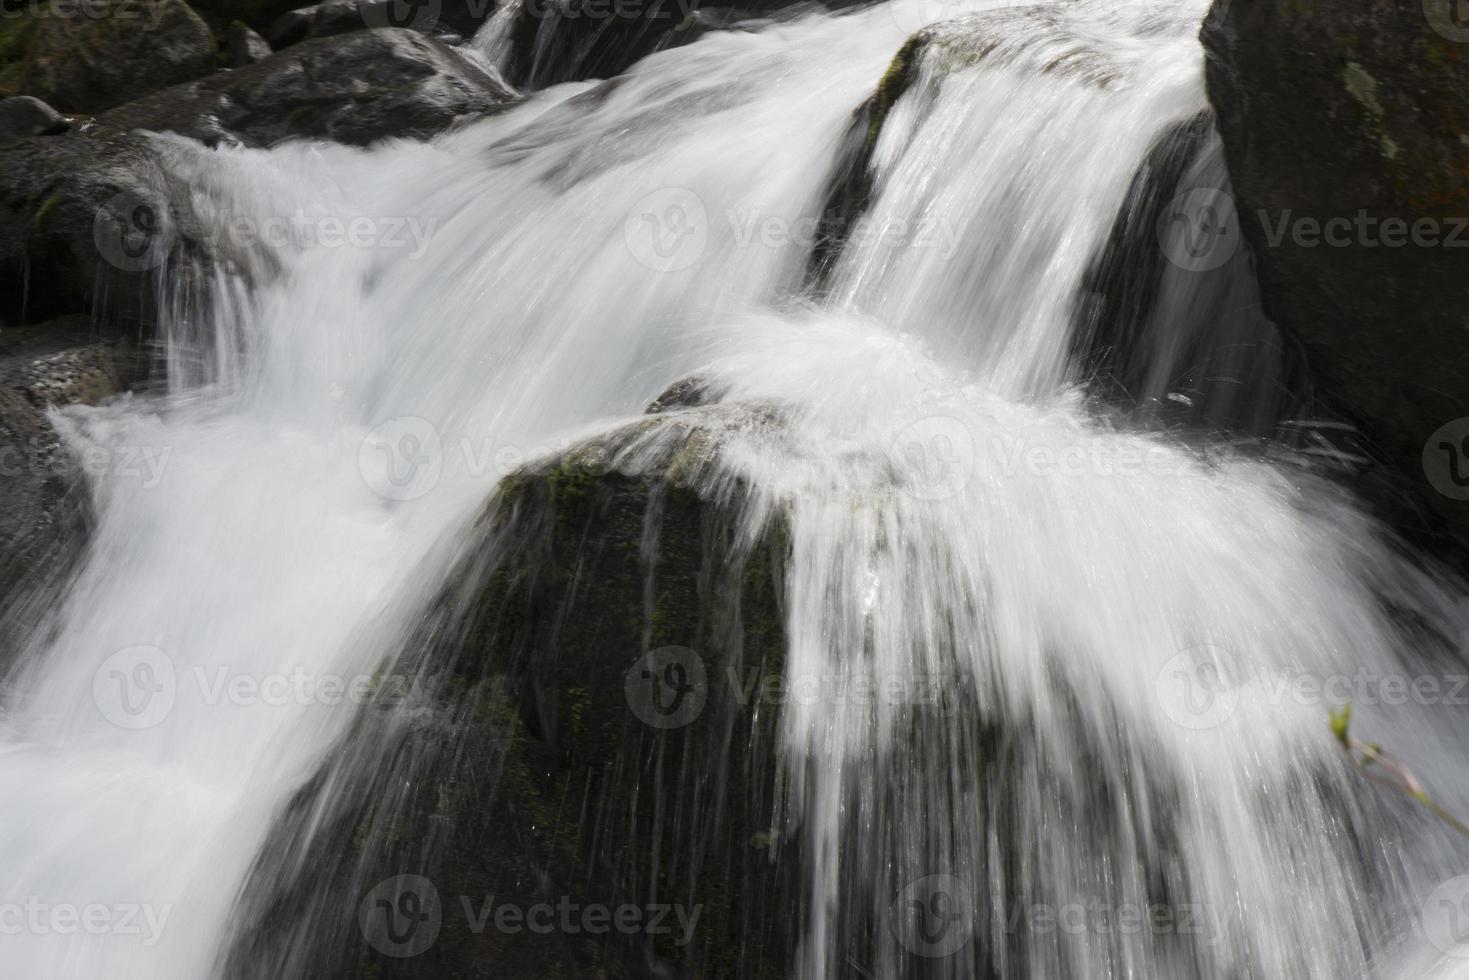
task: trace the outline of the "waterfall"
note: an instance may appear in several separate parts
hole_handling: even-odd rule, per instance
[[[961,710],[795,700],[779,723],[791,834],[802,842],[798,950],[789,975],[809,980],[856,976],[854,949],[877,977],[1304,977],[1461,975],[1424,905],[1461,871],[1464,844],[1409,803],[1381,793],[1346,766],[1326,724],[1337,691],[1357,693],[1357,726],[1403,754],[1449,810],[1469,814],[1462,703],[1361,698],[1362,678],[1452,678],[1469,621],[1462,585],[1398,542],[1312,459],[1269,439],[1310,401],[1270,324],[1253,313],[1221,333],[1200,328],[1258,302],[1243,253],[1210,278],[1166,265],[1147,321],[1125,339],[1141,402],[1209,405],[1184,431],[1097,406],[1077,344],[1081,309],[1142,164],[1162,139],[1204,112],[1198,2],[894,3],[710,35],[645,59],[616,81],[565,83],[431,143],[212,150],[160,136],[208,234],[229,256],[208,306],[176,302],[164,329],[168,387],[52,414],[72,451],[138,460],[94,476],[92,539],[4,686],[0,902],[135,910],[137,930],[10,929],[0,917],[0,973],[24,978],[199,978],[220,971],[274,819],[351,732],[361,692],[390,670],[433,600],[481,542],[473,524],[501,478],[527,460],[627,422],[669,385],[697,373],[726,401],[784,405],[781,438],[740,431],[724,465],[753,489],[748,523],[788,516],[787,676],[919,686],[937,680]],[[818,294],[808,287],[812,246],[856,112],[912,31],[935,20],[979,12],[1000,41],[972,51],[962,19],[949,43],[922,56],[870,148],[871,198]],[[906,902],[931,903],[936,881],[958,924],[956,948],[915,953],[927,940],[881,924]],[[1191,187],[1222,181],[1217,143],[1204,138],[1183,169]],[[292,231],[243,241],[232,230],[284,217]],[[504,19],[481,39],[482,55],[503,59]],[[1226,397],[1184,381],[1246,378]],[[371,233],[343,244],[327,228],[357,221]],[[1215,337],[1234,354],[1195,364]],[[1313,694],[1297,680],[1345,679]]]

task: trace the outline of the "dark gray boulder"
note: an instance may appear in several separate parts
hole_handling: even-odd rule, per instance
[[[230,141],[263,148],[288,139],[321,139],[361,146],[386,138],[427,138],[460,121],[503,109],[515,96],[501,80],[438,41],[407,29],[382,29],[319,39],[300,44],[246,67],[159,92],[103,115],[99,121],[113,128],[175,132],[211,144]]]
[[[255,31],[242,22],[234,20],[226,30],[225,49],[226,64],[232,68],[242,68],[270,57],[272,49],[269,43]]]
[[[354,0],[330,0],[330,2],[304,7],[289,11],[274,20],[264,31],[265,37],[273,47],[278,49],[310,39],[331,36],[366,29],[370,26],[364,18],[364,10],[369,12],[394,1],[386,0],[381,4],[364,4]]]
[[[729,428],[770,425],[774,416],[761,406],[722,405],[678,411],[641,422],[506,478],[466,540],[466,557],[405,647],[405,658],[378,670],[382,694],[359,711],[352,732],[280,817],[245,893],[225,977],[564,978],[708,977],[712,980],[768,980],[787,975],[798,917],[796,843],[781,835],[776,709],[746,692],[785,670],[780,578],[787,548],[778,526],[753,540],[741,533],[742,487],[704,479]],[[679,905],[695,919],[685,932],[672,914],[660,928],[530,930],[474,921],[489,898],[501,908]],[[400,899],[433,909],[421,930],[395,931],[374,916]],[[679,700],[659,700],[645,671],[680,685]]]
[[[28,96],[0,99],[0,141],[39,135],[54,135],[70,130],[71,124],[67,119],[42,100]]]
[[[1469,413],[1469,137],[1469,28],[1454,18],[1451,0],[1396,3],[1350,0],[1325,10],[1282,0],[1233,0],[1218,3],[1203,28],[1209,95],[1216,111],[1243,231],[1251,248],[1270,315],[1303,343],[1321,390],[1358,419],[1412,492],[1461,538],[1469,539],[1469,423],[1453,424]]]
[[[177,278],[190,275],[189,264],[208,262],[183,188],[171,186],[165,157],[147,139],[94,126],[87,130],[0,143],[0,322],[19,324],[83,312],[130,329],[144,328],[155,320],[157,276],[166,270]]]
[[[272,21],[262,32],[273,48],[278,49],[307,40],[369,29],[402,28],[451,40],[467,38],[472,35],[492,6],[488,0],[478,3],[478,10],[471,12],[469,3],[462,7],[447,7],[432,0],[413,2],[409,0],[328,0],[322,3],[290,10]]]
[[[0,651],[10,653],[44,621],[49,606],[44,587],[67,569],[76,556],[90,512],[86,488],[77,461],[65,449],[46,415],[48,406],[94,404],[123,391],[142,376],[143,364],[131,335],[115,330],[98,330],[87,316],[75,316],[44,324],[0,328],[0,484],[5,502],[0,514]],[[0,672],[7,666],[0,652]]]
[[[147,4],[127,0],[93,0],[77,9],[87,13],[65,17],[47,7],[35,18],[12,82],[14,93],[37,96],[67,113],[94,113],[116,106],[158,89],[205,75],[216,69],[218,57],[217,43],[207,24],[182,0],[151,0]]]

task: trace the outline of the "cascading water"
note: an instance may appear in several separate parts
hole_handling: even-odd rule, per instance
[[[1458,871],[1462,846],[1425,816],[1364,788],[1329,738],[1325,699],[1280,697],[1293,679],[1453,673],[1449,644],[1466,630],[1459,589],[1404,553],[1342,492],[1295,460],[1270,462],[1115,426],[1090,411],[1072,344],[1078,296],[1150,147],[1204,108],[1196,30],[1203,6],[1059,4],[986,21],[1003,42],[975,51],[962,23],[921,59],[872,147],[872,201],[815,300],[805,288],[809,249],[848,123],[911,30],[958,10],[899,3],[708,38],[646,59],[616,84],[569,84],[429,145],[227,151],[175,145],[176,175],[216,234],[242,218],[367,219],[396,236],[345,248],[292,239],[235,248],[235,278],[167,325],[170,390],[55,417],[75,450],[148,447],[156,469],[96,480],[94,539],[6,690],[0,898],[139,911],[138,929],[3,930],[0,959],[6,977],[198,978],[219,969],[273,819],[351,726],[355,704],[321,696],[323,678],[371,678],[399,647],[473,539],[465,531],[499,478],[525,456],[626,420],[671,383],[698,372],[724,399],[783,405],[782,438],[737,432],[726,463],[754,489],[749,521],[783,510],[790,524],[786,627],[789,677],[941,679],[969,709],[934,717],[908,707],[794,702],[781,720],[792,834],[803,842],[801,937],[792,975],[803,977],[1413,977],[1454,966],[1418,928],[1421,902]],[[1455,747],[1463,709],[1362,704],[1358,723],[1403,749],[1449,809],[1469,810],[1469,783]],[[964,945],[916,959],[901,930],[874,928],[916,885],[941,879]],[[1137,343],[1154,398],[1177,377],[1177,334],[1154,322]],[[1192,316],[1202,294],[1172,271],[1154,310]],[[1123,910],[1162,907],[1176,916],[1168,927],[1122,927]],[[1036,926],[1038,914],[1084,908],[1084,928]],[[1237,412],[1267,434],[1276,421],[1249,404]]]

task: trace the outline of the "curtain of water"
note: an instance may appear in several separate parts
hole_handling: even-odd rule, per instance
[[[881,976],[1340,976],[1392,971],[1419,902],[1452,868],[1452,845],[1424,819],[1370,805],[1331,752],[1323,706],[1270,697],[1276,677],[1428,670],[1431,637],[1463,630],[1453,591],[1399,555],[1348,499],[1305,473],[1113,430],[1088,415],[1069,354],[1073,305],[1141,161],[1159,134],[1203,108],[1196,3],[1161,15],[1142,4],[1062,6],[998,21],[1004,44],[990,56],[926,59],[874,148],[875,200],[817,309],[802,294],[810,240],[849,121],[911,29],[958,10],[903,3],[707,39],[647,59],[619,83],[558,86],[505,115],[427,145],[206,152],[178,145],[176,171],[209,229],[299,215],[305,228],[362,217],[382,233],[367,244],[332,247],[308,236],[231,245],[242,288],[168,325],[170,392],[58,417],[77,450],[147,448],[162,462],[150,479],[114,472],[96,479],[97,528],[85,562],[8,687],[0,787],[8,801],[0,881],[14,901],[144,906],[158,925],[146,933],[0,935],[6,969],[24,977],[199,977],[210,972],[242,882],[274,814],[351,722],[353,705],[264,693],[271,683],[371,676],[457,557],[459,531],[514,459],[633,413],[671,382],[702,369],[734,398],[774,398],[790,407],[787,439],[736,454],[762,495],[789,510],[793,540],[788,631],[793,675],[944,678],[969,707],[935,716],[902,705],[870,714],[827,702],[793,707],[784,721],[799,832],[810,841],[801,977],[842,976],[846,948],[867,941]],[[902,930],[855,936],[899,895],[937,877],[951,883],[971,952],[916,961]],[[1196,908],[1208,930],[1046,932],[1014,926],[1041,907],[1078,903]],[[1462,710],[1364,712],[1364,722],[1413,750],[1450,804],[1467,802],[1451,739]],[[1188,681],[1205,670],[1228,684],[1224,718],[1188,712]]]

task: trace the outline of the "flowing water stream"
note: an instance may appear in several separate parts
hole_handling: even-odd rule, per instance
[[[782,724],[806,898],[794,977],[856,977],[841,952],[910,884],[942,875],[972,943],[967,954],[927,960],[924,977],[1236,977],[1448,977],[1460,961],[1423,904],[1464,869],[1466,847],[1421,812],[1370,787],[1345,765],[1326,725],[1330,697],[1281,694],[1297,678],[1348,678],[1361,728],[1407,755],[1446,807],[1469,813],[1461,702],[1370,704],[1361,677],[1454,675],[1452,647],[1469,625],[1460,588],[1397,545],[1339,488],[1284,449],[1262,453],[1158,431],[1095,407],[1073,347],[1078,299],[1144,159],[1161,136],[1204,110],[1197,2],[1110,2],[1008,11],[996,50],[968,58],[962,42],[924,60],[874,146],[872,203],[817,296],[809,287],[810,240],[856,111],[912,29],[972,7],[896,2],[716,35],[648,58],[614,84],[570,83],[429,144],[207,151],[175,141],[176,174],[211,229],[241,218],[367,219],[381,235],[343,248],[299,237],[238,248],[238,269],[207,310],[182,305],[166,328],[168,388],[55,415],[75,451],[147,449],[156,466],[95,479],[96,524],[86,555],[5,688],[0,768],[0,901],[139,908],[139,931],[0,927],[0,976],[196,980],[217,970],[243,885],[277,813],[352,723],[352,704],[322,704],[321,679],[371,677],[454,566],[472,516],[514,461],[629,419],[670,384],[698,371],[729,400],[769,399],[789,407],[782,440],[747,435],[730,460],[791,526],[787,624],[791,676],[945,677],[1005,728],[1003,780],[975,732],[955,721],[913,732],[905,715],[826,702],[792,704]],[[1254,302],[1242,255],[1203,287],[1172,266],[1138,350],[1152,396],[1166,401],[1203,306]],[[1165,903],[1197,928],[1105,928],[1094,917]],[[872,976],[916,976],[895,932],[871,937]],[[1269,435],[1279,404],[1242,383],[1234,407]],[[1088,907],[1087,929],[1026,928],[1038,910]],[[1253,320],[1240,341],[1266,353],[1232,367],[1286,377]],[[1206,144],[1190,179],[1219,181],[1218,145]]]

